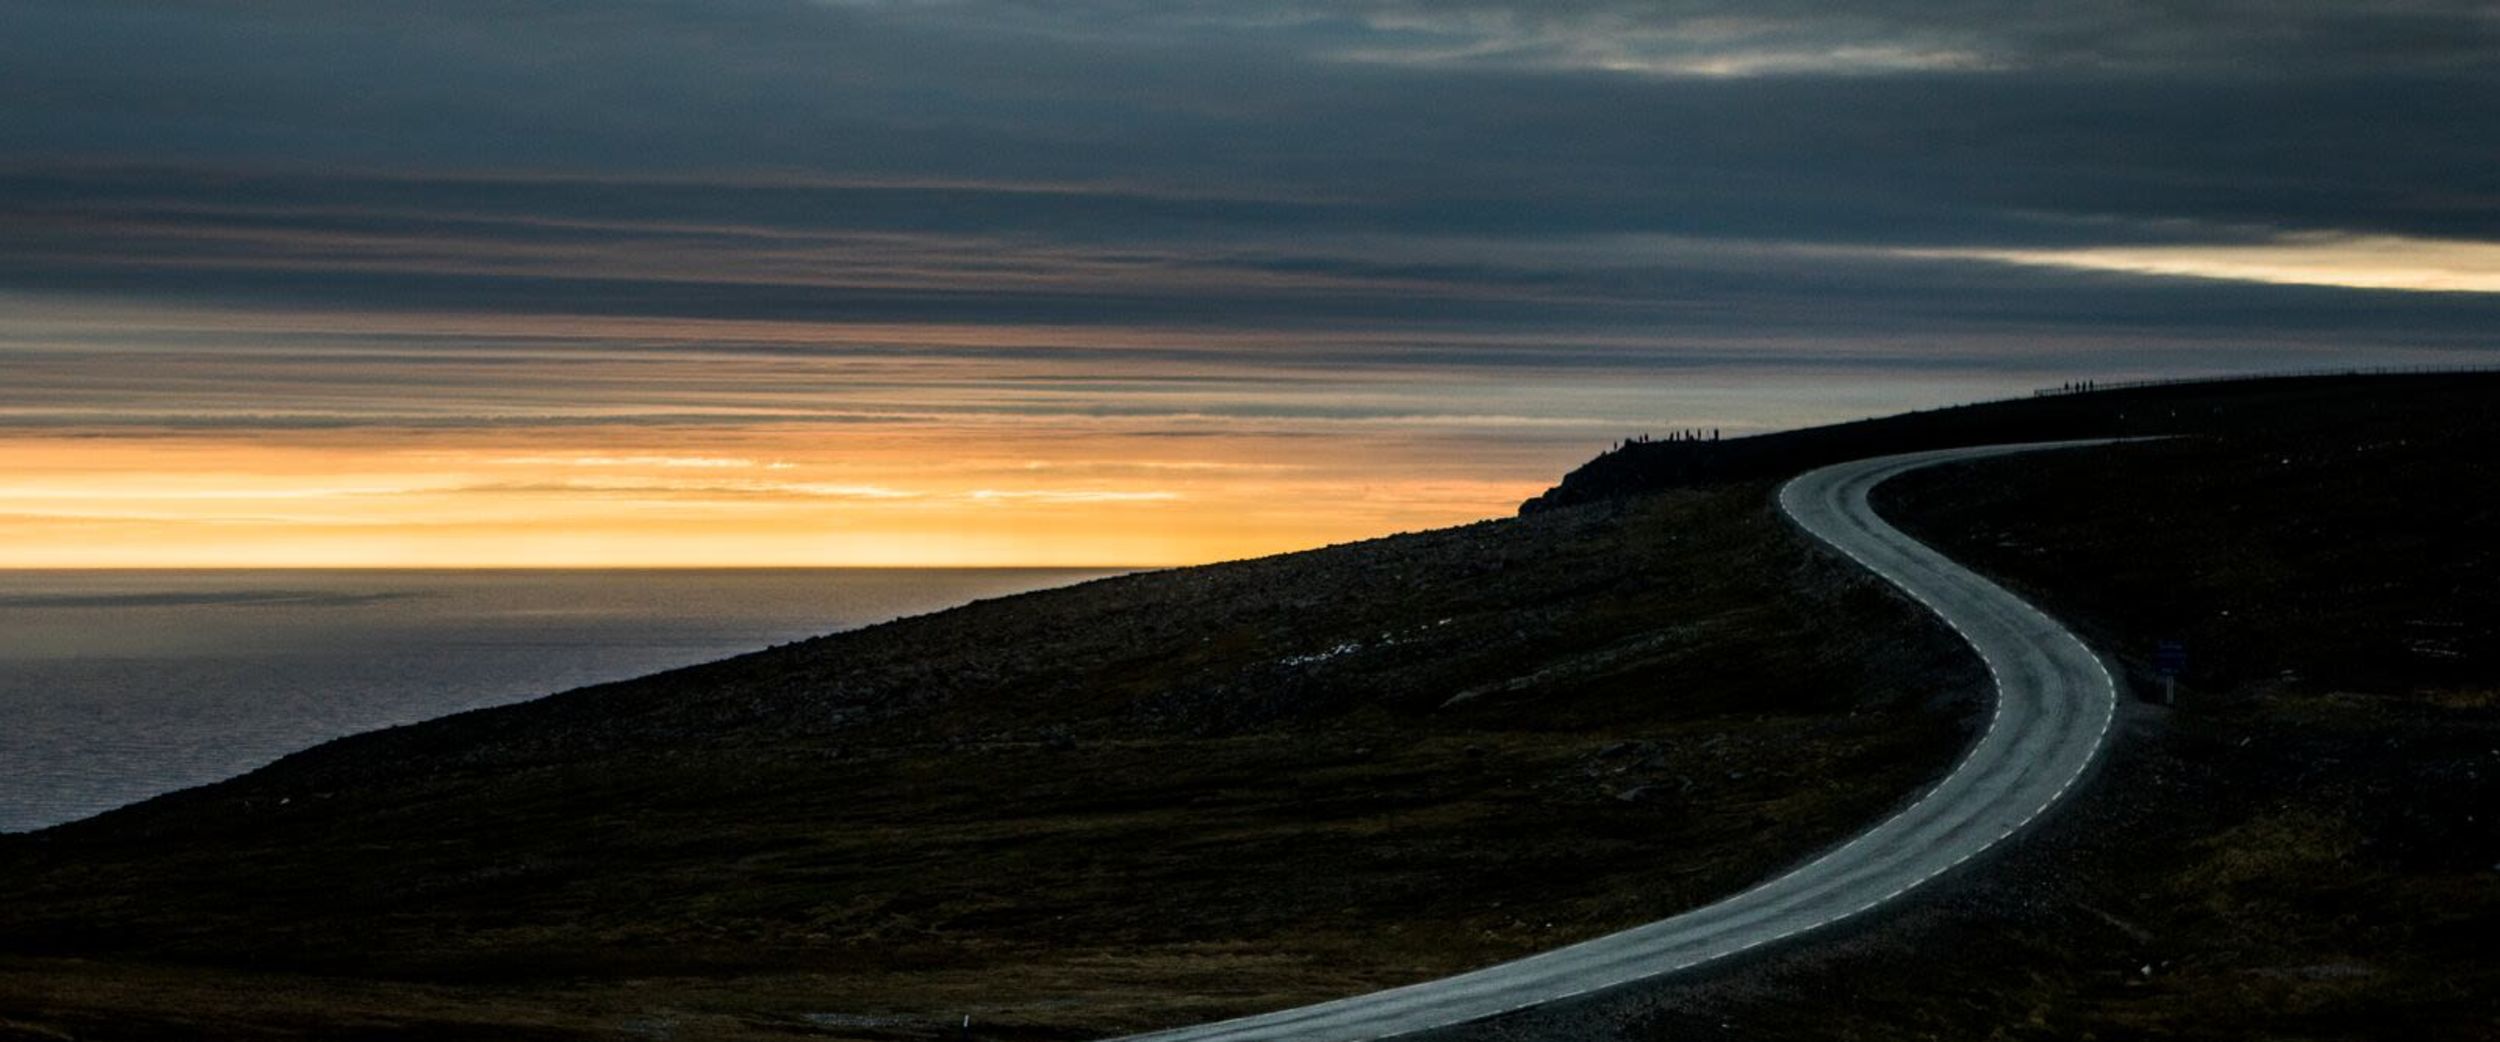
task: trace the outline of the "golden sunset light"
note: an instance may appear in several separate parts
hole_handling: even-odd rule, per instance
[[[2465,1039],[2500,1028],[2500,556],[2500,13],[2491,0],[1890,0],[0,0],[0,1040],[866,1042],[1664,1042],[1671,1039]]]
[[[1904,386],[1899,380],[1841,380],[1766,403],[1746,396],[1744,365],[1685,366],[1661,387],[1628,380],[1656,340],[1632,332],[1404,331],[1374,327],[1230,329],[1179,326],[463,314],[154,304],[57,294],[11,296],[20,320],[0,330],[15,380],[0,404],[0,568],[544,567],[1173,565],[1254,556],[1508,515],[1587,446],[1655,430],[1713,427],[1736,431],[1872,411]],[[1918,380],[1937,397],[2006,385],[1984,374]],[[1843,360],[1832,372],[1879,373],[1889,346]],[[1737,343],[1716,350],[1776,354],[1792,345]],[[1583,357],[1556,361],[1565,341]]]
[[[2385,235],[2314,233],[2287,235],[2258,243],[2159,245],[2043,250],[1934,251],[1928,255],[1973,257],[2020,264],[2137,274],[2264,283],[2432,293],[2500,293],[2500,242]]]
[[[1161,565],[1236,558],[1474,520],[1503,512],[1539,489],[1535,482],[1369,472],[1363,466],[1273,463],[1285,447],[1251,436],[1189,440],[1186,456],[1105,455],[1147,449],[1119,436],[1068,431],[997,447],[995,454],[947,452],[943,432],[760,429],[692,432],[663,447],[618,430],[576,429],[516,448],[474,443],[475,436],[391,431],[360,445],[335,436],[278,443],[170,435],[140,440],[0,439],[0,567],[509,567]]]

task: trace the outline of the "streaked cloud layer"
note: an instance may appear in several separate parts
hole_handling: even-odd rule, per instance
[[[1498,514],[1613,438],[1685,426],[1749,430],[1965,399],[2084,377],[2491,359],[2500,303],[2500,21],[2486,4],[1534,3],[976,3],[947,0],[20,1],[0,14],[0,564],[1164,563],[1276,550]]]
[[[2248,243],[2155,245],[2051,249],[1939,251],[1924,256],[1970,257],[2044,266],[2262,283],[2426,292],[2500,293],[2500,242],[2440,240],[2406,236],[2308,233]]]

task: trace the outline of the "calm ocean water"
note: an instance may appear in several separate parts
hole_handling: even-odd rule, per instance
[[[224,779],[331,738],[669,668],[998,595],[1077,582],[1110,572],[1048,569],[810,570],[653,571],[0,571],[0,831],[19,831],[67,821],[168,791]]]

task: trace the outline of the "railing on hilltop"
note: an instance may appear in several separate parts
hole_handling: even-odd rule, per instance
[[[2290,378],[2381,375],[2413,375],[2479,373],[2500,373],[2500,364],[2451,366],[2429,365],[2332,368],[2114,381],[2084,380],[2032,391],[2034,398],[2151,387]]]

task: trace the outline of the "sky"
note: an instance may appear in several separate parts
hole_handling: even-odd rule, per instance
[[[2442,0],[2154,2],[1459,0],[1026,0],[13,0],[0,9],[0,567],[891,565],[1161,565],[1243,557],[1499,516],[1620,437],[1697,427],[1737,434],[2024,393],[2070,380],[2500,361],[2500,7]]]

